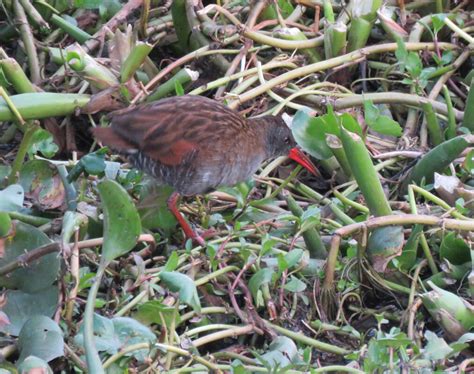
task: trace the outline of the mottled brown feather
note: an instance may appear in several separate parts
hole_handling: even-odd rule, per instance
[[[286,154],[295,143],[288,128],[280,118],[269,117],[247,120],[238,113],[213,100],[198,96],[183,96],[170,98],[120,111],[112,114],[111,128],[94,130],[94,134],[103,144],[122,152],[128,153],[133,164],[157,178],[162,182],[171,185],[179,192],[186,195],[205,192],[222,185],[231,185],[251,177],[261,163],[268,158]]]

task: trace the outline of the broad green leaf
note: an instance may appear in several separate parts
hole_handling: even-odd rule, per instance
[[[30,294],[22,291],[8,291],[5,293],[6,297],[6,304],[1,309],[6,314],[10,321],[10,324],[6,325],[0,325],[0,331],[14,336],[18,336],[25,322],[33,316],[41,315],[45,316],[52,317],[57,307],[58,294],[59,294],[57,286],[51,286],[47,288]]]
[[[289,268],[292,268],[298,264],[305,253],[303,249],[299,248],[295,248],[289,252],[284,256]]]
[[[288,291],[296,293],[297,292],[301,292],[305,290],[307,285],[296,277],[295,276],[291,276],[290,279],[290,281],[285,284],[284,289]]]
[[[448,232],[443,238],[440,247],[440,259],[447,259],[451,263],[455,265],[461,265],[467,262],[471,262],[470,248],[463,238],[457,236],[456,232]]]
[[[64,343],[63,334],[59,326],[51,319],[45,316],[35,316],[26,321],[26,322],[21,330],[18,341],[20,353],[20,362],[30,356],[34,356],[44,360],[47,362],[64,355]]]
[[[177,220],[168,208],[167,205],[167,201],[173,190],[170,186],[152,186],[148,183],[144,185],[143,189],[140,193],[140,201],[137,205],[138,211],[141,217],[142,224],[143,228],[152,230],[161,229],[165,231],[165,234],[176,227]]]
[[[0,192],[0,210],[8,212],[11,211],[16,211],[20,210],[23,206],[24,196],[24,190],[22,186],[18,184],[14,184],[9,186]]]
[[[70,171],[68,175],[68,180],[70,183],[78,179],[82,172],[86,172],[91,175],[99,175],[105,171],[107,166],[105,159],[105,155],[109,149],[106,147],[104,147],[92,153],[90,153],[82,157]]]
[[[96,347],[98,351],[104,351],[110,354],[115,354],[124,348],[131,345],[142,343],[147,343],[151,346],[156,342],[157,338],[150,329],[133,318],[125,317],[115,317],[112,320],[94,313],[94,334]],[[150,354],[149,349],[140,349],[125,354],[125,356],[134,358],[140,362],[144,362]],[[80,346],[83,346],[84,339],[83,332],[83,325],[73,341]]]
[[[59,148],[54,141],[52,134],[46,130],[42,129],[37,129],[33,134],[30,146],[28,150],[28,153],[31,159],[36,153],[40,152],[44,157],[48,158],[52,157],[58,152]]]
[[[298,349],[294,341],[287,337],[283,336],[279,336],[269,345],[267,352],[262,355],[257,359],[263,363],[271,367],[275,367],[284,368],[292,363],[293,359],[297,358]]]
[[[0,278],[0,286],[12,289],[16,288],[28,292],[32,292],[43,289],[51,285],[56,280],[59,269],[59,259],[57,253],[50,253],[30,263],[26,267],[21,267],[9,274]],[[18,257],[31,250],[52,242],[41,230],[29,225],[18,221],[14,221],[14,234],[9,240],[5,241],[4,255],[0,260],[0,266],[6,265]]]
[[[46,361],[40,358],[33,356],[26,357],[17,367],[20,373],[34,373],[49,374],[53,374],[52,370]],[[7,371],[4,373],[0,368],[0,374],[8,374],[17,373],[17,371]]]
[[[259,270],[250,278],[248,285],[251,292],[254,298],[255,298],[256,300],[258,291],[261,286],[270,282],[275,271],[269,268],[264,268]]]
[[[364,106],[365,120],[368,126],[373,130],[384,135],[401,136],[402,132],[402,129],[400,125],[389,117],[381,114],[379,108],[370,100],[364,100]]]
[[[294,137],[297,143],[307,152],[314,157],[321,160],[327,159],[333,156],[331,149],[327,146],[326,139],[326,133],[323,120],[309,116],[305,110],[299,110],[294,116],[291,128]]]
[[[120,256],[128,252],[135,247],[138,238],[141,232],[141,227],[140,218],[132,200],[128,194],[117,182],[110,180],[106,180],[97,185],[102,203],[104,215],[104,242],[102,250],[102,254],[106,261],[111,261]]]
[[[196,286],[194,282],[191,278],[184,274],[176,272],[161,272],[159,276],[163,283],[173,292],[178,292],[180,301],[192,307],[196,311],[200,311],[201,307],[199,297]]]
[[[157,300],[152,300],[142,304],[138,307],[137,311],[134,315],[134,319],[135,318],[146,325],[157,324],[164,327],[171,326],[173,323],[177,326],[181,321],[180,316],[175,307],[166,305]]]
[[[361,128],[357,121],[353,116],[348,113],[344,113],[339,117],[341,122],[341,126],[347,130],[360,136],[361,137],[363,137],[362,129]]]

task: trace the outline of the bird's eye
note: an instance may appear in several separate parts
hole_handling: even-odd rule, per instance
[[[291,140],[290,137],[285,137],[284,140],[285,145],[286,144],[290,144]]]

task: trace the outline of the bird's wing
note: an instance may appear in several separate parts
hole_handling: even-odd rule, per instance
[[[245,126],[245,122],[240,115],[213,100],[197,96],[184,96],[179,98],[171,98],[121,111],[112,116],[112,124],[111,128],[94,130],[95,136],[106,145],[118,150],[129,151],[134,149],[138,150],[149,157],[165,165],[177,165],[183,162],[188,156],[197,152],[203,144],[213,147],[214,143],[226,135],[226,127]]]

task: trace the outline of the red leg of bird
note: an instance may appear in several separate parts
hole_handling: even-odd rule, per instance
[[[192,229],[189,224],[183,216],[178,210],[178,206],[179,193],[173,192],[168,199],[167,203],[168,207],[178,221],[184,232],[187,238],[190,238],[202,246],[205,246],[206,244],[203,238],[196,233]]]

